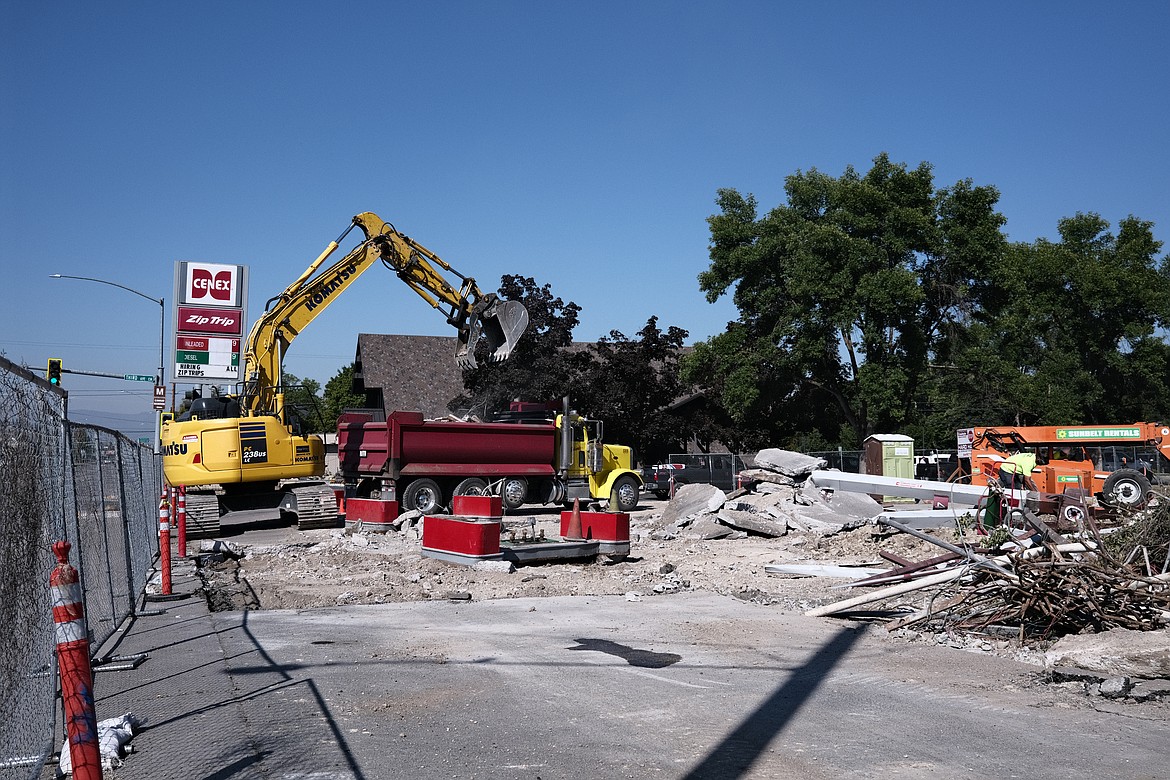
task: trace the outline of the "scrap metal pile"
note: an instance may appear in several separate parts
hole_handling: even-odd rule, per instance
[[[1063,536],[1028,510],[1013,510],[1012,516],[1021,520],[1015,529],[1010,524],[991,529],[981,546],[961,547],[879,516],[875,521],[930,541],[947,550],[946,554],[918,563],[890,556],[896,567],[851,583],[852,587],[882,586],[877,590],[807,611],[814,616],[856,614],[861,606],[871,615],[875,605],[886,603],[892,610],[888,630],[906,627],[931,631],[1004,633],[1011,630],[1023,643],[1119,628],[1144,631],[1165,628],[1170,618],[1170,493],[1155,492],[1145,510],[1113,518],[1108,528],[1086,516],[1080,531]],[[904,598],[910,593],[926,598],[909,607]]]

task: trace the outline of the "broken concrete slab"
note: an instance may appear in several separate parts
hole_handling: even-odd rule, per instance
[[[774,448],[759,450],[755,458],[756,469],[764,469],[791,477],[804,477],[813,471],[826,468],[828,463],[822,458],[812,456],[801,453]]]
[[[734,531],[728,526],[717,522],[714,515],[706,515],[701,517],[693,523],[688,530],[687,535],[705,540],[710,540],[723,539],[732,535]]]
[[[832,510],[836,514],[859,519],[869,519],[884,512],[884,506],[867,494],[844,491],[828,491],[820,489],[806,481],[800,490],[801,494],[811,500],[811,506],[818,506]]]
[[[1158,679],[1153,679],[1149,680],[1139,680],[1133,681],[1134,685],[1128,693],[1129,698],[1139,701],[1145,701],[1159,699],[1170,698],[1170,680]]]
[[[1070,665],[1102,673],[1108,677],[1170,678],[1170,631],[1165,629],[1145,632],[1118,628],[1102,633],[1064,636],[1045,653],[1045,664],[1050,667]]]
[[[793,477],[760,468],[755,469],[747,469],[739,472],[739,477],[742,482],[762,486],[770,484],[789,487],[794,487],[798,484],[797,480]]]
[[[747,512],[725,509],[721,509],[717,514],[718,520],[728,526],[759,535],[774,538],[786,535],[788,531],[787,524],[783,522],[775,522],[767,519],[753,512]]]
[[[829,535],[839,532],[847,523],[858,522],[855,518],[838,515],[825,507],[799,507],[795,505],[781,505],[776,508],[784,514],[784,521],[791,530],[819,535]]]
[[[790,513],[785,511],[784,507],[791,507],[794,491],[785,491],[785,492],[762,494],[751,494],[743,496],[733,502],[730,501],[724,504],[724,508],[742,511],[748,511],[768,516],[774,519],[785,518]]]
[[[723,491],[712,485],[695,483],[679,486],[674,496],[663,510],[661,522],[668,526],[676,524],[681,520],[691,518],[701,514],[713,512],[721,506],[726,497]]]

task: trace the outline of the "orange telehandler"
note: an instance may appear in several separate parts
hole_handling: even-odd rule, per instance
[[[958,436],[960,458],[970,457],[971,484],[984,485],[1000,476],[1001,465],[1014,453],[1031,453],[1035,455],[1037,464],[1029,476],[1038,492],[1050,494],[1097,498],[1103,505],[1115,508],[1139,508],[1146,503],[1152,484],[1170,484],[1170,426],[1155,422],[1137,422],[1123,425],[1033,426],[1020,427],[1004,426],[959,429]]]

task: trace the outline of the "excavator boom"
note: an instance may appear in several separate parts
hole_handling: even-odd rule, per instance
[[[279,403],[275,395],[280,383],[281,363],[289,345],[314,318],[340,297],[340,293],[379,260],[434,308],[438,309],[457,330],[456,363],[463,369],[475,368],[478,342],[484,338],[489,361],[507,360],[528,325],[528,313],[521,302],[500,300],[495,293],[484,293],[473,278],[464,276],[439,257],[371,212],[355,215],[349,228],[327,247],[285,291],[269,301],[265,311],[252,328],[244,348],[245,387],[241,406],[249,413],[276,413]],[[364,233],[365,239],[343,258],[319,273],[320,268],[355,226]],[[453,283],[444,276],[444,271],[458,279]]]
[[[455,359],[460,368],[475,368],[478,363],[475,356],[478,339],[485,338],[490,361],[501,361],[509,357],[528,324],[528,313],[521,303],[513,301],[500,301],[494,293],[484,293],[473,278],[463,276],[435,254],[372,213],[367,212],[354,217],[353,221],[376,247],[381,260],[396,272],[399,277],[428,303],[446,314],[448,322],[458,329],[458,338]],[[459,290],[441,275],[439,268],[459,278]]]

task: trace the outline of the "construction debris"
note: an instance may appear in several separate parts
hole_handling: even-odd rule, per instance
[[[1083,531],[1065,538],[1027,510],[1018,513],[1020,527],[993,529],[1002,538],[993,551],[955,545],[883,517],[877,521],[945,548],[949,554],[916,564],[910,562],[875,577],[857,581],[852,585],[884,585],[881,589],[806,611],[807,616],[839,615],[898,597],[898,607],[904,607],[906,594],[927,590],[919,608],[906,614],[905,609],[886,626],[891,630],[911,626],[924,631],[1003,634],[1008,629],[1024,643],[1107,630],[1158,631],[1164,636],[1170,610],[1170,496],[1157,496],[1143,513],[1121,520],[1115,528],[1103,532],[1089,519]],[[1072,659],[1055,659],[1061,664]]]

